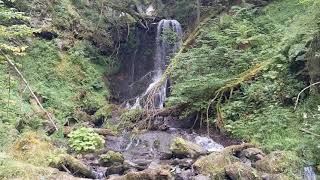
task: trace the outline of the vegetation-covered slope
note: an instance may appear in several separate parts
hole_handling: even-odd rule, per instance
[[[205,121],[209,102],[214,98],[213,109],[209,111],[210,115],[209,120],[217,123],[223,129],[242,139],[259,144],[269,151],[279,149],[296,151],[304,158],[314,163],[319,161],[317,154],[319,153],[319,137],[303,132],[303,128],[315,133],[319,133],[317,96],[308,95],[306,92],[295,112],[294,104],[298,94],[309,83],[308,79],[307,58],[305,54],[310,46],[310,42],[319,30],[320,15],[318,10],[319,2],[306,2],[287,0],[273,2],[263,9],[246,5],[233,7],[231,11],[216,18],[207,23],[201,30],[201,34],[196,39],[192,47],[178,57],[178,62],[172,74],[174,82],[169,103],[172,105],[189,103],[187,113],[195,113]],[[241,81],[247,72],[250,76],[245,81]],[[224,92],[218,90],[222,87],[227,87]]]
[[[185,105],[181,117],[192,116],[197,121],[209,122],[211,127],[217,126],[219,130],[234,137],[254,144],[268,152],[282,150],[297,153],[303,164],[316,165],[320,163],[319,150],[320,123],[319,86],[315,85],[302,91],[302,89],[313,83],[317,83],[320,72],[319,58],[320,0],[273,0],[268,6],[258,7],[250,3],[261,2],[257,0],[237,1],[211,0],[195,1],[187,0],[153,1],[158,16],[148,19],[138,8],[140,4],[149,4],[150,0],[99,0],[95,1],[85,0],[0,0],[0,179],[44,177],[53,178],[70,178],[69,176],[47,166],[57,167],[61,170],[68,171],[60,158],[76,162],[80,160],[67,155],[65,148],[75,154],[85,154],[84,150],[93,151],[105,146],[105,140],[97,134],[112,134],[111,130],[137,122],[141,117],[141,110],[115,110],[109,100],[112,96],[106,77],[117,71],[120,65],[118,58],[119,50],[123,44],[133,52],[137,51],[129,44],[135,41],[135,33],[130,34],[130,30],[147,27],[149,21],[153,22],[163,18],[175,18],[179,20],[187,33],[193,29],[200,19],[198,12],[197,2],[202,2],[201,13],[203,17],[221,6],[211,6],[216,2],[224,4],[226,11],[200,25],[199,33],[180,54],[175,57],[171,71],[172,88],[166,106]],[[120,121],[117,127],[109,127],[109,121],[99,127],[103,130],[85,128],[94,121],[105,118],[111,121]],[[40,102],[36,102],[32,94],[15,68],[19,69]],[[48,117],[48,113],[60,129],[52,135],[52,123]],[[294,169],[294,172],[284,172],[294,177],[302,169]],[[139,134],[134,130],[130,142]],[[153,147],[159,146],[158,141],[154,141]],[[166,125],[154,129],[167,129]],[[68,123],[78,125],[64,127]],[[113,112],[117,117],[109,118]],[[236,5],[228,9],[231,3]]]

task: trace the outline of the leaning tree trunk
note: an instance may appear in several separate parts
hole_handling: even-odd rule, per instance
[[[320,34],[319,34],[315,36],[310,45],[310,47],[306,55],[307,61],[307,66],[310,78],[310,84],[314,84],[315,83],[320,82]],[[316,95],[320,95],[320,84],[314,85],[316,86],[311,87],[311,93]]]

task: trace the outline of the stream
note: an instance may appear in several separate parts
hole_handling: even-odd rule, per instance
[[[157,130],[155,131],[142,131],[139,133],[134,133],[130,131],[124,131],[118,136],[105,136],[106,141],[105,148],[100,152],[83,156],[81,160],[87,165],[91,167],[93,171],[95,171],[97,175],[97,179],[102,179],[114,177],[125,174],[127,172],[143,171],[151,167],[151,166],[166,165],[170,167],[170,172],[175,175],[175,179],[190,179],[188,177],[197,175],[192,168],[195,159],[189,158],[178,158],[173,155],[170,146],[175,138],[180,138],[198,145],[204,149],[203,155],[213,152],[220,152],[224,149],[223,145],[216,142],[211,138],[204,135],[199,131],[181,127],[181,122],[170,122],[177,127],[170,127],[164,131]],[[99,162],[99,156],[109,151],[120,152],[124,158],[124,163],[120,169],[112,169],[112,167],[103,167]],[[226,142],[231,143],[239,143],[239,141],[228,139],[222,135],[215,134],[221,138],[226,138]]]

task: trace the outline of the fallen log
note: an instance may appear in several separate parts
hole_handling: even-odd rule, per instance
[[[79,160],[70,155],[66,154],[61,154],[57,156],[59,157],[54,158],[54,159],[50,164],[51,167],[70,173],[72,175],[85,176],[83,177],[89,178],[96,179],[98,174],[89,167]]]

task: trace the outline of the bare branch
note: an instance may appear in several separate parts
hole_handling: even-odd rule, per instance
[[[26,85],[26,86],[29,90],[31,94],[36,101],[39,106],[43,112],[45,112],[46,115],[53,125],[56,130],[58,130],[58,128],[55,123],[52,117],[51,118],[51,114],[45,110],[38,98],[35,94],[31,87],[30,86],[28,82],[24,77],[22,74],[10,58],[4,53],[0,50],[0,51],[5,58],[7,62],[8,62],[10,66],[12,66]]]
[[[306,87],[301,91],[299,93],[296,100],[294,109],[295,111],[297,107],[299,102],[299,99],[302,93],[306,90],[312,87],[313,86],[320,84],[320,81],[318,82],[313,83]]]

